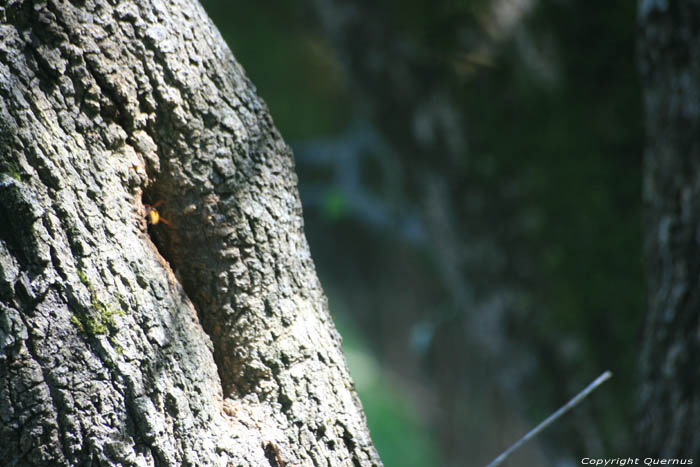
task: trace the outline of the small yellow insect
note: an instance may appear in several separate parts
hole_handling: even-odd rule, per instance
[[[146,209],[146,217],[149,224],[155,225],[161,222],[171,227],[170,222],[163,218],[157,210],[156,208],[162,204],[164,200],[160,200],[152,205],[144,204],[144,206]]]

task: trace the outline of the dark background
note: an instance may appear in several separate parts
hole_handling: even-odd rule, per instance
[[[205,0],[203,4],[269,107],[278,128],[295,153],[308,238],[376,444],[386,466],[484,465],[608,368],[615,377],[514,457],[509,465],[577,465],[581,457],[626,457],[634,452],[635,383],[640,327],[644,308],[641,255],[641,203],[642,108],[635,59],[636,2],[552,0],[346,1],[342,6],[323,1],[276,0],[231,2]]]

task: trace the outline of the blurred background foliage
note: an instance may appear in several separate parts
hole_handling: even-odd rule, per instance
[[[615,379],[512,459],[511,465],[577,465],[579,456],[625,456],[633,452],[636,355],[644,303],[641,264],[641,159],[643,138],[640,93],[635,61],[636,2],[553,0],[347,0],[269,0],[265,2],[204,0],[203,4],[265,101],[281,133],[294,149],[309,242],[339,330],[375,442],[387,466],[484,465],[604,370],[612,369]]]

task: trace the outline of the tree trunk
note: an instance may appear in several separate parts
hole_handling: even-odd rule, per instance
[[[306,242],[292,154],[274,127],[268,112],[200,5],[187,1],[17,1],[0,6],[0,371],[0,455],[4,465],[380,465],[351,382]]]
[[[645,98],[648,141],[644,161],[644,199],[646,212],[645,261],[648,290],[648,315],[646,320],[641,361],[641,445],[651,455],[669,457],[700,456],[700,286],[698,282],[700,275],[700,179],[700,2],[675,0],[666,2],[640,1],[641,38],[640,43],[640,62]]]

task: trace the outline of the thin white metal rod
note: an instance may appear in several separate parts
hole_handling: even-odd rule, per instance
[[[501,464],[513,452],[522,446],[526,442],[531,439],[565,413],[579,403],[593,391],[603,383],[613,376],[609,370],[603,373],[579,393],[542,422],[534,428],[485,467],[495,467]]]

